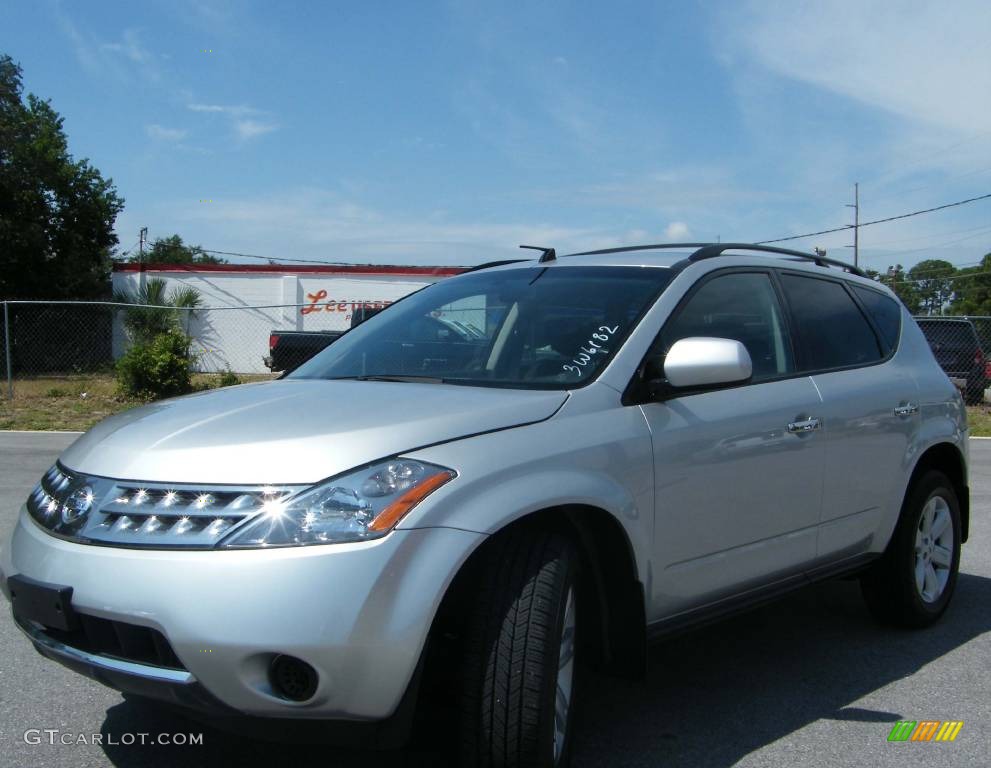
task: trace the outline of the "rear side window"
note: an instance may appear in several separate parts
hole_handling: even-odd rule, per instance
[[[880,332],[887,352],[897,347],[900,329],[901,309],[898,303],[889,297],[870,289],[859,286],[852,286],[853,290],[861,301]]]
[[[780,277],[795,322],[804,370],[823,370],[874,363],[883,357],[876,335],[865,317],[842,284],[829,280],[786,274]]]

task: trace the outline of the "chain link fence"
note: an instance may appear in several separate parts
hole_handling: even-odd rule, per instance
[[[0,357],[4,396],[15,397],[18,382],[34,379],[113,374],[115,363],[142,332],[151,333],[170,326],[182,329],[190,337],[195,371],[203,373],[269,374],[270,344],[282,333],[303,331],[334,336],[348,329],[355,311],[360,315],[370,309],[364,305],[339,304],[332,311],[314,312],[312,304],[221,307],[178,308],[105,302],[43,302],[3,301],[2,353]]]
[[[938,363],[951,379],[963,392],[968,404],[979,404],[985,402],[985,391],[991,383],[991,372],[985,350],[991,350],[991,316],[917,316],[916,320],[927,339]]]

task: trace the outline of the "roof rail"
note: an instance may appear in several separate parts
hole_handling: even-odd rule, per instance
[[[631,246],[617,247],[565,254],[563,256],[573,256],[598,255],[646,250],[685,248],[700,248],[712,245],[711,243],[668,243],[666,244],[654,244]]]
[[[509,264],[520,263],[528,261],[535,261],[532,259],[508,259],[504,260],[498,260],[484,263],[474,266],[465,269],[461,274],[492,268]]]
[[[687,260],[692,262],[724,255],[733,255],[724,253],[731,250],[746,250],[785,255],[814,262],[820,266],[834,266],[860,276],[866,277],[863,271],[853,265],[826,257],[795,250],[766,245],[739,243],[669,243],[665,244],[654,244],[620,247],[565,254],[565,256],[599,255],[647,250],[690,248],[696,249]]]
[[[688,260],[693,262],[725,255],[726,250],[745,250],[780,254],[811,261],[820,266],[834,266],[861,277],[866,277],[865,273],[857,267],[847,263],[822,256],[794,250],[765,245],[738,243],[719,243],[705,245],[691,255]]]

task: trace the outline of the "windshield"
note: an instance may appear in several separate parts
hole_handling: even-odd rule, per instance
[[[649,306],[671,279],[670,270],[654,267],[576,267],[556,266],[484,271],[438,282],[408,297],[353,329],[292,374],[289,378],[316,379],[370,378],[409,379],[467,385],[538,389],[566,389],[590,382],[612,357]]]

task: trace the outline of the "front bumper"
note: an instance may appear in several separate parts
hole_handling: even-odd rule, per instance
[[[158,630],[166,637],[184,669],[178,671],[86,653],[52,639],[31,626],[20,626],[42,654],[118,689],[164,699],[196,709],[267,717],[300,719],[383,720],[396,711],[415,673],[434,614],[451,580],[484,535],[455,529],[439,528],[395,531],[380,540],[350,544],[240,551],[141,550],[77,544],[57,539],[41,530],[23,508],[13,534],[0,553],[0,569],[7,576],[19,574],[44,582],[73,586],[72,606],[78,613]],[[275,695],[267,673],[273,657],[285,653],[308,662],[320,676],[315,694],[305,702],[292,702]]]

